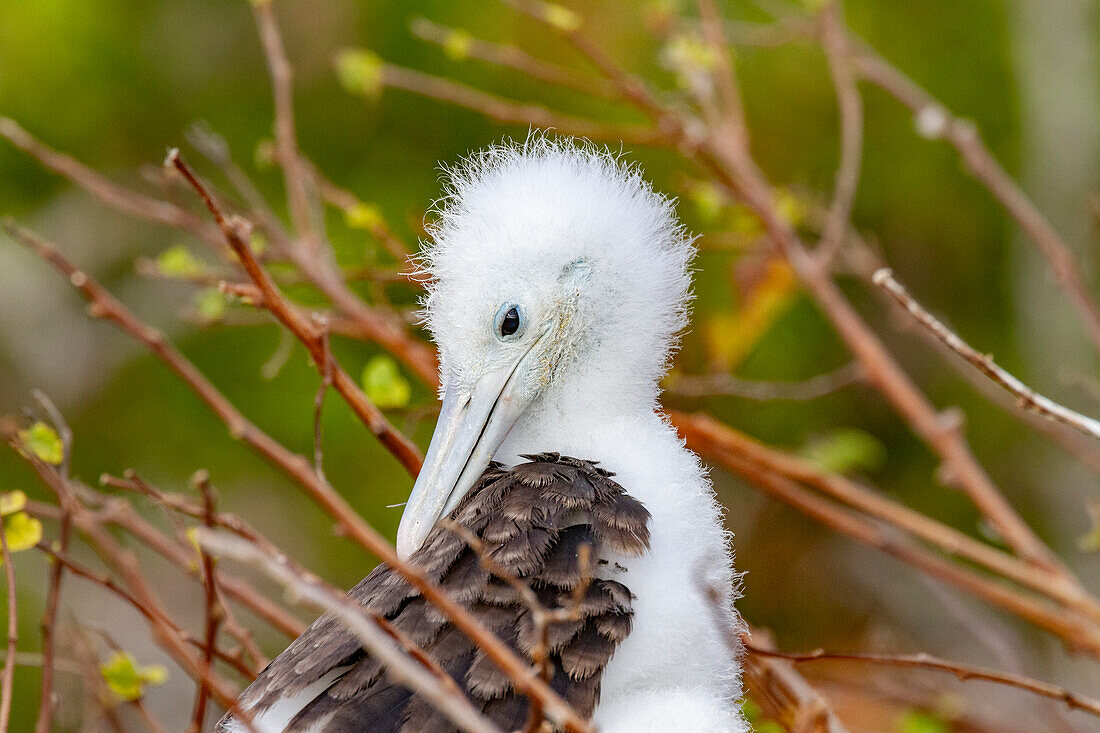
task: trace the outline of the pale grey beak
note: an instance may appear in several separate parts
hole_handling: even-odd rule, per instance
[[[396,548],[398,556],[404,561],[421,546],[438,520],[449,515],[479,478],[519,417],[535,397],[523,386],[534,344],[513,365],[484,374],[470,390],[451,383],[445,387],[441,412],[421,471],[413,487],[398,528]]]

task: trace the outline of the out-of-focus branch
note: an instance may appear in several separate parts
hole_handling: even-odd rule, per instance
[[[217,228],[204,221],[202,217],[168,202],[139,194],[116,184],[72,157],[54,150],[35,138],[11,118],[0,117],[0,134],[17,147],[35,158],[45,167],[72,181],[111,207],[136,218],[148,220],[188,232],[219,249],[224,250],[224,243]]]
[[[898,655],[830,652],[820,649],[805,653],[781,652],[753,644],[751,638],[746,635],[742,639],[748,651],[753,654],[800,663],[824,661],[837,661],[930,670],[952,674],[962,681],[980,680],[1023,690],[1034,694],[1063,702],[1069,709],[1087,712],[1095,716],[1100,716],[1100,700],[1048,683],[1023,676],[949,661],[924,653],[909,655]]]
[[[788,662],[750,653],[743,641],[744,630],[729,626],[723,605],[725,594],[717,588],[708,585],[703,587],[708,603],[708,610],[730,654],[741,660],[745,684],[754,701],[758,702],[768,717],[781,722],[787,730],[796,733],[847,733],[846,729],[824,698]],[[753,631],[753,637],[761,643],[768,643],[763,632]]]
[[[322,245],[321,237],[315,228],[310,209],[306,172],[299,156],[294,114],[292,68],[286,55],[281,36],[274,14],[272,0],[257,0],[251,5],[264,51],[271,79],[275,110],[274,130],[277,155],[283,173],[288,204],[293,224],[299,238],[306,243],[307,249],[315,255]]]
[[[207,206],[232,250],[236,253],[246,271],[263,296],[259,304],[270,312],[304,344],[323,375],[330,369],[333,385],[369,430],[402,464],[414,476],[419,470],[422,460],[419,450],[414,443],[392,426],[382,413],[367,397],[365,393],[328,351],[324,325],[308,318],[284,297],[278,287],[253,252],[248,242],[248,224],[242,219],[228,217],[205,185],[182,159],[174,148],[166,158],[166,165],[173,167],[189,182]]]
[[[946,107],[867,45],[863,44],[852,56],[858,73],[865,80],[878,86],[909,108],[916,117],[918,129],[924,136],[932,139],[943,138],[955,147],[973,176],[978,179],[1025,231],[1049,263],[1053,271],[1082,320],[1095,349],[1100,350],[1100,308],[1086,284],[1077,255],[991,153],[973,122],[955,117]]]
[[[979,353],[927,311],[920,303],[916,301],[894,277],[891,269],[883,268],[874,273],[872,281],[886,293],[926,330],[953,352],[970,364],[998,386],[1014,396],[1020,409],[1036,413],[1049,420],[1061,423],[1095,439],[1100,439],[1100,422],[1063,406],[1036,392],[996,364],[990,355]]]
[[[850,56],[849,41],[844,25],[843,13],[839,2],[832,2],[820,12],[822,46],[826,54],[840,112],[840,162],[836,171],[833,195],[816,253],[825,262],[831,261],[842,244],[847,230],[859,182],[863,141],[863,104],[856,76]]]
[[[821,523],[856,540],[876,548],[932,576],[952,584],[1041,627],[1095,656],[1100,656],[1100,607],[1086,592],[1056,576],[1044,575],[1013,557],[985,545],[923,515],[870,492],[842,478],[825,476],[794,458],[770,450],[705,415],[672,414],[673,422],[692,448]],[[950,554],[964,558],[1044,595],[1047,601],[954,563],[915,544],[897,530],[902,530]],[[854,512],[803,487],[805,483],[859,510]]]
[[[626,124],[603,122],[561,113],[539,105],[513,101],[461,83],[397,65],[386,63],[382,71],[382,79],[385,86],[411,92],[469,109],[502,123],[556,130],[563,133],[591,139],[645,145],[659,144],[665,140],[664,134],[648,125]]]
[[[65,569],[60,563],[51,567],[44,611],[40,623],[42,643],[42,672],[38,713],[36,718],[35,733],[50,733],[53,714],[57,701],[54,689],[54,677],[57,667],[55,635],[60,606],[62,585]],[[68,477],[71,461],[73,432],[61,413],[45,393],[35,389],[34,395],[54,426],[62,445],[62,460],[59,469],[63,476]],[[62,508],[57,546],[61,553],[67,553],[71,532],[71,519],[66,511]]]
[[[448,27],[424,18],[414,18],[409,25],[412,33],[420,39],[439,45],[460,58],[468,57],[516,70],[534,79],[575,90],[590,95],[613,99],[617,98],[614,88],[603,79],[583,75],[561,66],[543,60],[530,54],[518,46],[487,41],[473,36],[463,30]]]

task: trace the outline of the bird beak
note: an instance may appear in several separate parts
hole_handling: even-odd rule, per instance
[[[449,515],[479,478],[519,417],[536,396],[523,386],[535,346],[540,338],[510,366],[484,374],[470,390],[450,382],[445,388],[441,412],[422,468],[414,485],[399,525],[396,548],[400,559],[405,560],[421,546],[438,520]]]

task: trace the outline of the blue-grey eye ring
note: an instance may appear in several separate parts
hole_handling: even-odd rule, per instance
[[[510,341],[520,337],[526,325],[522,309],[518,304],[506,303],[499,308],[494,320],[494,332],[501,341]]]

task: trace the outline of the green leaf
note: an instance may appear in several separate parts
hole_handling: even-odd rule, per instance
[[[100,672],[110,690],[122,700],[129,702],[138,700],[143,697],[148,686],[159,686],[165,683],[168,677],[166,669],[160,665],[139,666],[133,656],[126,652],[116,651],[100,668]]]
[[[1091,527],[1085,534],[1078,538],[1077,543],[1078,548],[1081,552],[1090,553],[1100,552],[1100,499],[1092,498],[1086,503],[1086,510],[1091,522]]]
[[[226,312],[228,304],[228,299],[226,295],[215,288],[206,288],[195,293],[193,303],[200,319],[205,323],[215,323],[222,320]]]
[[[578,30],[582,24],[581,16],[568,8],[552,3],[548,3],[543,6],[542,14],[545,21],[550,25],[564,32],[572,32]]]
[[[48,425],[38,420],[30,428],[18,431],[18,436],[21,446],[24,451],[33,455],[42,462],[52,465],[59,465],[64,459],[62,442],[56,432]]]
[[[15,553],[35,547],[43,536],[43,528],[41,522],[25,512],[21,511],[3,518],[3,531],[10,552]]]
[[[839,428],[820,438],[811,441],[798,451],[801,456],[823,471],[844,474],[859,470],[873,472],[885,463],[887,456],[885,447],[874,437],[864,431],[853,428]]]
[[[0,516],[6,517],[17,512],[21,511],[25,508],[27,500],[26,494],[20,490],[14,490],[0,495]]]
[[[917,710],[908,710],[897,721],[896,729],[898,733],[949,733],[950,727],[943,721],[929,713]]]
[[[157,267],[164,276],[174,278],[185,278],[197,276],[203,272],[204,268],[201,262],[197,260],[187,246],[180,244],[171,247],[161,252],[156,261]]]
[[[402,408],[408,405],[411,395],[411,387],[408,381],[403,377],[397,364],[391,357],[384,355],[379,355],[370,360],[363,370],[362,375],[363,390],[375,405],[382,409]]]
[[[350,228],[372,231],[384,223],[384,217],[380,208],[374,204],[359,202],[344,211],[346,225]]]
[[[274,167],[277,159],[275,141],[270,138],[261,138],[256,145],[253,154],[253,161],[257,170],[263,171],[268,170]]]
[[[382,90],[384,79],[383,74],[385,64],[379,56],[365,49],[346,49],[338,53],[335,61],[337,77],[344,89],[350,93],[363,95],[370,99],[378,98]]]
[[[460,29],[455,29],[447,35],[443,45],[444,51],[449,58],[456,61],[461,61],[468,58],[472,39],[471,34],[464,30]]]

